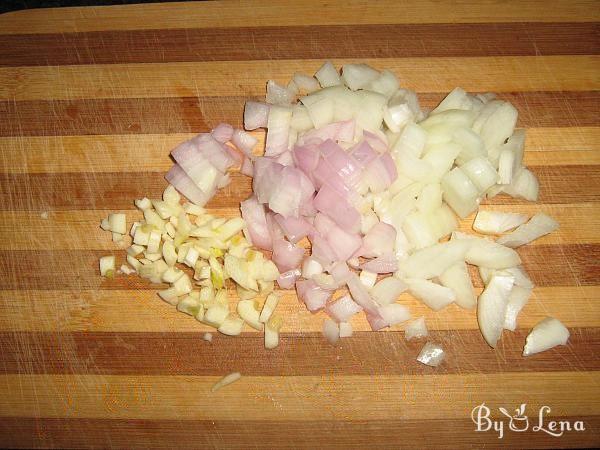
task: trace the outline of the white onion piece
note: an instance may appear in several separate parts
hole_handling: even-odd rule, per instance
[[[402,293],[408,289],[408,285],[404,282],[394,276],[385,278],[378,282],[371,288],[370,293],[373,299],[380,305],[387,305],[395,302]]]
[[[244,128],[247,130],[254,130],[258,128],[267,128],[270,106],[264,103],[252,101],[248,101],[245,103],[244,116]]]
[[[471,242],[463,240],[452,240],[447,242],[436,244],[430,247],[419,250],[410,255],[406,260],[400,262],[400,272],[405,276],[411,278],[417,278],[430,279],[439,276],[451,266],[460,261],[464,261],[466,254],[470,247]]]
[[[444,359],[445,355],[444,351],[440,345],[429,342],[425,344],[417,358],[417,362],[418,361],[425,365],[433,367],[437,367]]]
[[[498,166],[498,174],[499,176],[498,183],[503,185],[508,184],[512,182],[513,169],[515,164],[515,157],[514,152],[508,149],[503,149],[500,153],[499,157]]]
[[[381,305],[378,310],[381,316],[388,326],[393,326],[411,319],[411,315],[408,308],[406,306],[395,303]]]
[[[517,266],[513,267],[502,269],[503,272],[507,272],[515,278],[514,286],[519,286],[525,288],[531,289],[535,286],[525,271],[522,266]],[[479,272],[482,279],[485,285],[489,284],[489,281],[495,272],[495,270],[483,267],[479,267]]]
[[[370,289],[376,284],[378,275],[377,273],[371,272],[365,270],[361,270],[359,277],[360,281],[362,282],[364,286]]]
[[[456,294],[450,289],[427,280],[411,278],[403,279],[408,285],[409,292],[428,306],[435,311],[441,310],[456,300]]]
[[[525,168],[521,168],[513,178],[511,184],[503,187],[504,192],[516,198],[522,198],[531,201],[537,201],[539,193],[539,182],[536,176],[532,172]]]
[[[465,256],[465,260],[470,264],[481,266],[493,269],[503,269],[516,266],[521,264],[521,260],[518,254],[512,249],[492,241],[486,239],[476,238],[469,238],[471,245]]]
[[[453,131],[452,139],[454,142],[461,146],[461,150],[456,159],[456,163],[460,166],[474,158],[479,157],[486,157],[487,153],[483,142],[478,134],[469,128],[459,128]]]
[[[568,330],[558,319],[547,317],[534,326],[534,327],[526,339],[526,343],[523,352],[523,356],[527,356],[547,350],[559,345],[566,345],[570,335]]]
[[[315,77],[307,75],[302,73],[295,72],[292,79],[299,89],[309,93],[315,91],[319,89],[319,83]]]
[[[442,206],[429,214],[429,225],[433,234],[437,240],[447,236],[457,229],[459,224],[457,218],[450,208],[446,204],[442,204]]]
[[[478,208],[478,204],[479,191],[467,175],[460,167],[455,167],[442,178],[443,198],[448,204],[457,214],[460,218],[465,218]]]
[[[523,214],[502,212],[498,211],[489,211],[479,210],[473,224],[473,229],[478,232],[484,234],[500,234],[517,227],[521,225],[527,221],[527,216]]]
[[[405,339],[410,340],[428,336],[428,330],[425,323],[425,319],[422,315],[422,317],[412,321],[404,327],[405,333]]]
[[[114,276],[115,268],[115,256],[104,256],[99,259],[99,267],[101,276],[110,277]]]
[[[378,71],[365,64],[347,64],[342,67],[342,79],[345,85],[354,91],[365,87],[377,79],[380,75]]]
[[[432,144],[427,146],[426,152],[422,159],[424,161],[430,164],[432,169],[430,174],[428,175],[427,180],[437,182],[452,168],[455,159],[461,151],[461,147],[457,144],[453,142],[446,142],[448,143]]]
[[[483,336],[487,343],[494,348],[501,336],[505,321],[507,307],[510,294],[514,284],[514,277],[506,273],[499,272],[493,276],[489,283],[478,299],[477,310],[477,316],[480,329]]]
[[[517,316],[528,301],[532,292],[532,288],[525,288],[515,285],[514,285],[509,297],[503,328],[513,331],[516,331],[516,324]]]
[[[398,90],[399,86],[399,81],[394,73],[386,69],[384,69],[377,78],[370,82],[366,87],[367,89],[381,94],[389,98]]]
[[[339,330],[340,330],[339,334],[340,338],[342,338],[351,337],[353,334],[352,324],[345,322],[341,322],[340,324],[339,322]]]
[[[467,266],[463,261],[459,261],[451,266],[439,276],[439,280],[442,285],[452,289],[456,296],[455,302],[461,307],[467,309],[475,308],[477,300],[474,291],[471,279]]]
[[[461,166],[462,171],[466,174],[481,193],[485,191],[492,186],[495,185],[498,180],[498,174],[487,158],[481,157],[475,157]]]
[[[364,309],[359,305],[348,295],[344,295],[338,299],[333,302],[331,302],[325,307],[325,311],[327,315],[328,315],[338,323],[342,322],[346,322],[353,316]]]
[[[288,149],[289,132],[292,115],[292,111],[291,107],[278,105],[272,105],[269,110],[267,125],[268,130],[266,139],[265,152],[265,156],[276,156],[282,153]]]
[[[393,132],[398,133],[410,122],[414,119],[414,115],[407,102],[403,99],[399,99],[389,103],[384,111],[384,116],[383,114],[384,121],[388,128]]]
[[[319,97],[316,101],[308,103],[303,100],[303,102],[307,109],[308,114],[313,124],[314,128],[321,128],[334,121],[335,104],[332,98],[326,97]]]
[[[330,319],[326,319],[323,324],[323,331],[322,329],[323,334],[331,345],[335,344],[339,340],[340,336],[340,332],[339,325],[335,322]]]
[[[295,130],[299,132],[304,132],[309,130],[313,130],[313,126],[314,126],[307,109],[307,107],[299,103],[292,106],[292,117],[290,125]]]
[[[432,246],[439,240],[431,226],[430,221],[428,216],[418,211],[415,211],[407,216],[402,226],[402,231],[414,249],[420,249]]]
[[[480,134],[488,151],[493,148],[500,146],[502,144],[513,134],[517,119],[518,113],[516,109],[509,102],[501,102],[501,103],[484,122],[481,127]]]
[[[434,211],[442,206],[442,191],[440,183],[431,183],[425,185],[422,190],[418,197],[416,202],[416,206],[419,211],[423,213],[429,213]]]
[[[323,88],[340,85],[341,83],[341,79],[337,70],[333,64],[329,60],[315,73],[315,77],[319,82],[319,83]]]
[[[266,102],[270,104],[283,105],[289,105],[294,99],[295,94],[286,87],[279,84],[273,80],[268,80],[267,85]]]
[[[358,106],[355,112],[357,125],[365,130],[380,130],[383,120],[383,113],[388,99],[384,96],[375,92],[365,90],[361,90],[354,93]]]
[[[496,242],[511,248],[515,248],[524,245],[552,232],[559,228],[559,224],[553,219],[547,215],[542,213],[538,213],[531,218],[527,223],[521,225],[515,230],[507,235],[500,237]]]
[[[335,290],[341,287],[340,283],[336,281],[332,275],[324,273],[313,275],[312,280],[316,283],[319,288],[326,290]]]
[[[418,124],[410,123],[405,126],[400,136],[392,148],[390,152],[394,158],[398,154],[402,154],[406,153],[410,154],[416,158],[420,158],[422,156],[425,146],[427,135],[425,131]]]
[[[460,87],[456,87],[445,97],[435,109],[431,111],[431,115],[438,113],[448,110],[459,109],[468,110],[472,109],[472,103],[467,93]]]

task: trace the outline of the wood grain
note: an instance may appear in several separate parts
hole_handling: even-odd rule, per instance
[[[146,289],[108,290],[31,290],[0,290],[0,330],[7,332],[105,332],[138,333],[214,332],[210,327],[178,312],[174,308],[160,300],[155,291]],[[600,294],[599,286],[537,286],[519,319],[518,325],[522,330],[529,329],[550,313],[560,317],[565,326],[591,328],[600,327],[600,305],[595,300]],[[410,310],[413,317],[424,316],[429,330],[478,330],[475,310],[463,310],[454,304],[439,312],[435,312],[407,294],[403,294],[401,300]],[[277,310],[287,318],[281,332],[294,333],[297,337],[302,333],[320,333],[322,326],[322,315],[315,315],[298,308],[298,301],[293,291],[284,291]],[[354,330],[358,332],[371,330],[363,315],[356,315],[350,320]],[[216,334],[214,338],[231,340],[233,346],[239,344],[238,340]],[[244,333],[260,333],[246,326]],[[393,331],[400,331],[404,326],[391,327]],[[475,290],[481,292],[481,286]]]
[[[8,101],[0,102],[0,111],[5,119],[0,126],[0,136],[22,136],[143,134],[188,133],[211,129],[220,122],[226,122],[240,128],[244,103],[247,97],[238,96],[213,96],[170,98],[137,98],[103,99]],[[535,92],[503,93],[500,97],[512,102],[520,112],[518,127],[594,127],[596,123],[600,93],[593,91],[578,92],[574,91],[558,95],[554,92]],[[439,93],[429,93],[418,97],[424,108],[434,108],[446,94]]]
[[[205,97],[218,93],[222,96],[254,96],[264,94],[266,78],[286,82],[296,72],[315,73],[324,61],[320,59],[305,60],[214,62],[163,63],[16,67],[0,68],[0,100],[49,100],[100,99]],[[588,91],[596,89],[600,59],[595,55],[575,56],[501,56],[464,58],[456,57],[331,59],[337,67],[347,63],[366,63],[382,69],[386,68],[399,74],[404,85],[419,92],[447,92],[459,85],[469,91],[520,92],[545,91]],[[438,71],[445,73],[442,78]]]
[[[399,1],[302,2],[241,0],[33,10],[0,15],[0,418],[0,447],[87,448],[419,448],[559,448],[600,446],[600,150],[599,10],[595,1]],[[374,334],[362,314],[350,320],[356,334],[331,347],[321,336],[323,314],[311,314],[300,306],[293,291],[285,291],[277,311],[286,318],[280,347],[265,351],[260,333],[247,327],[239,339],[216,334],[210,344],[201,339],[210,328],[161,301],[155,292],[163,287],[133,277],[99,278],[98,257],[114,253],[120,265],[125,256],[97,226],[110,211],[125,211],[129,223],[139,216],[132,199],[160,196],[166,184],[162,176],[172,163],[168,153],[178,143],[223,121],[241,127],[244,100],[263,97],[266,79],[285,82],[296,72],[313,73],[326,58],[339,64],[356,61],[395,71],[404,86],[417,90],[423,107],[432,108],[456,85],[473,92],[497,92],[519,110],[518,126],[527,129],[525,161],[541,180],[540,201],[534,204],[500,195],[484,203],[484,208],[527,213],[547,212],[559,221],[561,230],[518,250],[536,287],[518,320],[516,333],[505,331],[496,351],[486,346],[478,330],[476,314],[453,305],[435,313],[406,293],[400,299],[416,317],[425,316],[431,340],[442,344],[447,353],[445,362],[435,370],[414,360],[426,340],[405,341],[402,325]],[[511,411],[524,402],[532,422],[542,404],[551,407],[551,419],[585,422],[585,430],[554,437],[542,432],[512,433],[476,432],[470,410],[484,401],[500,419],[499,406]],[[572,332],[568,344],[528,358],[520,356],[526,336],[533,325],[546,316],[558,317]],[[239,201],[250,193],[251,179],[234,173],[231,184],[208,205],[211,212],[230,217],[238,214]],[[242,380],[216,393],[209,392],[214,382],[231,371],[241,371]],[[477,293],[483,288],[479,276],[473,271]],[[471,217],[460,224],[463,231],[471,228]],[[255,132],[262,146],[265,133]]]
[[[53,65],[176,62],[201,60],[214,61],[277,60],[313,58],[369,58],[442,57],[455,56],[464,57],[508,55],[570,55],[596,53],[598,26],[594,23],[560,23],[427,24],[394,24],[315,26],[271,26],[267,34],[262,27],[117,31],[84,33],[0,35],[0,66],[28,66]],[[506,36],[527,34],[529,39],[518,39],[507,41]],[[386,45],[382,45],[381,36],[386,36]],[[588,48],[591,42],[596,48]]]

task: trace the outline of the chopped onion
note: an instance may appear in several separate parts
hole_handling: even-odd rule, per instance
[[[361,265],[359,269],[380,274],[385,273],[392,273],[398,271],[398,263],[397,259],[394,254],[390,253],[386,253]]]
[[[339,85],[341,84],[341,80],[338,71],[330,61],[328,61],[315,73],[315,77],[323,88]]]
[[[421,317],[412,321],[404,327],[405,333],[405,339],[410,340],[428,336],[428,331],[426,326],[424,317]]]
[[[417,362],[418,361],[425,365],[433,367],[437,367],[444,359],[445,355],[444,351],[440,345],[429,342],[425,344],[417,358]]]
[[[346,322],[353,316],[364,309],[359,305],[348,295],[344,295],[338,299],[333,302],[331,302],[326,306],[325,311],[328,315],[338,323],[342,322]]]
[[[527,223],[521,225],[515,230],[509,234],[501,237],[495,242],[513,248],[521,246],[550,233],[559,228],[559,224],[555,220],[543,213],[538,213],[531,218]]]
[[[400,323],[405,322],[411,318],[411,314],[406,306],[395,303],[389,303],[391,304],[386,304],[379,307],[378,311],[380,315],[388,326],[392,326]]]
[[[516,329],[516,319],[521,310],[528,301],[532,291],[532,288],[525,288],[520,286],[514,285],[510,294],[508,301],[504,323],[503,327],[514,332]]]
[[[321,288],[312,280],[301,280],[296,282],[296,287],[298,298],[305,303],[306,306],[309,311],[314,312],[324,308],[328,299],[330,298],[333,293],[332,291],[325,290]]]
[[[451,289],[456,295],[455,303],[463,308],[468,309],[475,308],[477,301],[474,291],[472,282],[468,270],[467,266],[464,261],[459,261],[448,268],[439,276],[439,280],[442,285]]]
[[[534,326],[534,327],[527,337],[523,353],[523,356],[529,356],[552,348],[558,345],[566,345],[570,335],[568,330],[558,319],[547,317]]]
[[[473,224],[473,229],[478,232],[484,234],[500,234],[517,227],[527,221],[527,216],[523,214],[495,211],[479,210]]]
[[[408,278],[404,280],[408,285],[409,292],[428,306],[435,311],[441,310],[451,303],[455,301],[456,295],[452,290],[446,287],[430,281],[421,279]]]
[[[339,340],[340,336],[340,330],[338,324],[330,319],[325,319],[323,326],[323,334],[331,345],[335,344]]]
[[[477,316],[480,329],[483,336],[487,343],[492,347],[496,347],[497,341],[500,339],[504,326],[509,297],[514,284],[514,278],[508,274],[500,272],[494,275],[485,289],[478,299],[477,310]]]
[[[270,108],[268,104],[252,101],[247,101],[245,105],[244,114],[244,128],[247,130],[254,130],[258,128],[263,128],[267,127]]]
[[[387,305],[395,302],[402,293],[408,289],[408,285],[399,279],[394,277],[387,277],[376,283],[370,292],[374,300],[380,305]]]
[[[339,322],[339,334],[340,338],[342,338],[351,337],[353,334],[352,324],[345,322],[341,322],[340,324]]]
[[[241,378],[241,374],[239,372],[235,372],[227,375],[220,380],[212,386],[211,391],[211,392],[215,392],[224,387],[234,382],[239,380]]]

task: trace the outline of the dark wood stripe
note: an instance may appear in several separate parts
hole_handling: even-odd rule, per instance
[[[570,23],[559,23],[402,24],[378,25],[299,26],[152,30],[137,30],[50,34],[0,35],[0,66],[20,66],[167,62],[351,58],[446,57],[501,56],[591,54],[598,53],[598,23]]]
[[[0,101],[0,136],[80,135],[111,134],[161,134],[181,132],[197,132],[209,130],[220,122],[227,122],[237,127],[242,127],[242,115],[244,102],[251,97],[241,96],[226,96],[222,97],[91,99],[76,100]],[[600,92],[593,91],[561,92],[524,92],[502,93],[501,98],[511,101],[520,112],[518,126],[523,127],[551,127],[596,126],[600,124],[598,117],[598,105],[600,101]],[[442,93],[426,93],[418,95],[423,107],[431,108],[438,104],[446,94]]]
[[[100,172],[96,173],[83,172],[73,173],[14,174],[0,173],[0,211],[14,210],[18,211],[73,210],[108,209],[134,209],[133,200],[140,197],[159,198],[166,185],[163,172],[139,172],[126,173]],[[597,186],[600,186],[600,166],[535,166],[530,168],[538,177],[541,185],[539,202],[549,204],[598,202]],[[221,190],[209,203],[208,207],[237,208],[240,200],[248,197],[251,193],[251,179],[238,173],[232,173],[232,184]],[[502,194],[486,201],[486,204],[524,204],[529,203]]]
[[[262,335],[250,334],[236,338],[216,335],[211,345],[201,340],[202,333],[118,333],[78,332],[66,333],[8,332],[0,333],[0,348],[4,361],[0,368],[0,374],[61,374],[146,375],[217,375],[238,371],[250,376],[295,376],[332,374],[343,375],[458,374],[474,373],[545,372],[565,370],[565,360],[569,361],[568,370],[585,371],[600,370],[600,328],[572,328],[568,346],[553,349],[530,358],[520,356],[529,330],[519,330],[515,333],[505,332],[496,351],[488,347],[478,330],[432,331],[428,340],[440,343],[448,354],[444,364],[434,370],[417,362],[416,357],[424,344],[423,340],[407,342],[401,332],[361,332],[341,341],[340,345],[333,348],[320,333],[284,335],[278,348],[272,351],[265,350]]]
[[[599,443],[600,416],[551,417],[547,420],[583,421],[587,431],[579,432],[570,431],[558,438],[541,431],[513,432],[506,429],[503,438],[499,441],[496,431],[476,432],[474,422],[468,417],[469,411],[465,411],[464,418],[423,420],[390,418],[386,420],[321,420],[263,421],[250,419],[242,421],[214,420],[197,421],[179,420],[112,419],[3,417],[0,423],[0,443],[3,447],[36,448],[125,448],[172,449],[175,441],[178,448],[275,449],[304,449],[327,448],[361,449],[368,448],[388,449],[441,448],[455,449],[470,446],[474,448],[559,448],[578,447],[597,448]],[[401,403],[405,401],[400,394],[389,401]],[[536,413],[528,412],[534,425],[538,422],[532,418]],[[503,406],[509,408],[513,405],[489,405],[493,407]],[[474,406],[487,399],[481,399]]]
[[[113,279],[99,277],[98,261],[99,257],[111,254],[116,255],[118,266],[125,261],[125,251],[115,249],[114,251],[91,250],[22,250],[14,251],[4,250],[0,251],[0,290],[18,289],[23,290],[102,289],[111,290],[136,289],[157,290],[166,285],[152,285],[138,277],[117,277]],[[538,286],[564,286],[597,285],[600,278],[600,244],[574,244],[572,245],[545,245],[525,246],[518,250],[525,267],[534,282]],[[480,280],[474,279],[475,284],[480,287]]]

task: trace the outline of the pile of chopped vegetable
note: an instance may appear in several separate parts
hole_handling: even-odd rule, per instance
[[[346,64],[340,72],[328,61],[312,76],[296,73],[287,85],[268,80],[266,102],[247,101],[244,113],[245,132],[224,124],[179,145],[171,153],[176,163],[165,177],[171,183],[160,200],[136,200],[145,220],[133,224],[124,273],[134,272],[151,281],[171,284],[158,295],[169,304],[228,335],[240,334],[245,324],[264,332],[266,348],[276,347],[282,319],[273,315],[279,296],[273,291],[274,280],[281,289],[293,289],[309,311],[326,313],[322,332],[331,343],[352,335],[349,319],[363,312],[374,332],[404,322],[406,339],[428,336],[424,317],[412,321],[409,309],[397,300],[406,291],[437,312],[452,303],[466,309],[475,308],[483,338],[494,348],[505,329],[515,331],[518,314],[526,304],[534,287],[515,249],[557,229],[559,224],[542,212],[533,216],[478,208],[481,202],[500,193],[535,202],[540,186],[535,175],[523,165],[525,132],[516,128],[517,109],[490,93],[472,95],[457,87],[430,113],[421,109],[416,93],[401,86],[394,73],[361,64]],[[253,195],[241,202],[241,218],[225,219],[207,214],[203,207],[229,180],[228,171],[235,167],[252,178]],[[557,319],[545,319],[527,337],[525,356],[568,342],[569,332]],[[111,214],[101,225],[118,243],[127,232],[124,214]],[[434,367],[444,359],[444,351],[438,344],[427,342],[417,360]],[[477,299],[467,265],[477,266],[486,288]],[[485,236],[457,232],[459,221],[477,212],[472,229]],[[227,279],[234,283],[239,301],[231,313],[226,287]],[[101,274],[111,276],[115,268],[114,256],[100,260]],[[264,152],[257,151],[259,139],[249,130],[267,129]],[[178,191],[190,202],[182,205]]]

